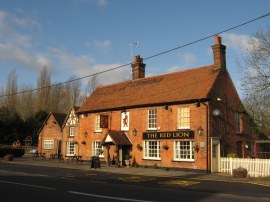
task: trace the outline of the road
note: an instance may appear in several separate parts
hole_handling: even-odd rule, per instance
[[[33,201],[37,202],[44,201],[66,201],[64,202],[73,201],[135,201],[139,202],[156,201],[220,201],[270,201],[270,187],[266,187],[243,183],[235,182],[230,182],[210,181],[197,179],[169,177],[164,178],[115,174],[103,172],[98,172],[94,170],[81,170],[46,167],[23,165],[16,164],[0,163],[0,196],[1,202],[20,201],[24,202]]]

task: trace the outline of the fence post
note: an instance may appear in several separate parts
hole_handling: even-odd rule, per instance
[[[229,160],[230,164],[230,174],[232,175],[233,174],[232,161],[233,160],[230,156]]]

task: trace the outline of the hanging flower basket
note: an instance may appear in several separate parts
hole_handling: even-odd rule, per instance
[[[83,140],[81,143],[81,144],[86,145],[86,141]]]
[[[163,149],[166,150],[170,149],[169,148],[169,147],[166,143],[164,146],[163,144]]]
[[[137,149],[140,151],[144,150],[143,149],[143,147],[139,144],[137,144]]]

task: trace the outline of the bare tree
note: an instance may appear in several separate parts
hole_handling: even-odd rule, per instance
[[[87,95],[91,94],[98,86],[100,86],[98,75],[93,75],[93,77],[92,75],[88,81],[86,88],[86,90],[85,90]]]
[[[24,121],[28,118],[34,115],[33,107],[34,105],[34,94],[32,90],[33,88],[30,86],[22,85],[20,88],[20,92],[22,92],[27,91],[27,92],[20,94],[19,93],[18,100],[17,110],[20,115],[20,116]]]
[[[65,84],[63,94],[64,92],[63,99],[63,106],[62,106],[66,113],[72,106],[80,106],[82,102],[81,88],[81,84],[79,80],[73,81],[75,78],[74,74],[73,76],[70,77],[69,81],[71,81]]]
[[[50,88],[49,101],[48,111],[58,112],[62,112],[63,111],[62,109],[63,97],[64,93],[63,92],[63,88],[61,84],[57,84],[59,85],[55,85]]]
[[[4,104],[7,109],[9,112],[11,116],[15,114],[17,110],[16,108],[17,104],[17,96],[18,90],[17,79],[17,75],[15,70],[14,70],[9,73],[6,87],[5,94],[6,95],[4,98]]]
[[[252,48],[248,56],[244,62],[244,65],[240,66],[244,74],[242,86],[246,94],[254,93],[258,92],[262,92],[262,91],[266,93],[269,92],[270,86],[270,26],[267,31],[265,33],[261,31],[256,33],[255,37],[250,40],[250,44]]]
[[[270,133],[270,71],[270,26],[265,33],[261,31],[257,32],[254,38],[251,39],[250,42],[252,49],[249,53],[248,57],[244,60],[244,64],[241,64],[240,67],[243,73],[242,86],[245,95],[244,102],[245,107],[253,119],[261,133],[265,134],[267,137]]]

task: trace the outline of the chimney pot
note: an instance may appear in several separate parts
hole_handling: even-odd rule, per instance
[[[222,38],[217,35],[216,34],[214,38],[215,40],[215,44],[222,44]]]

